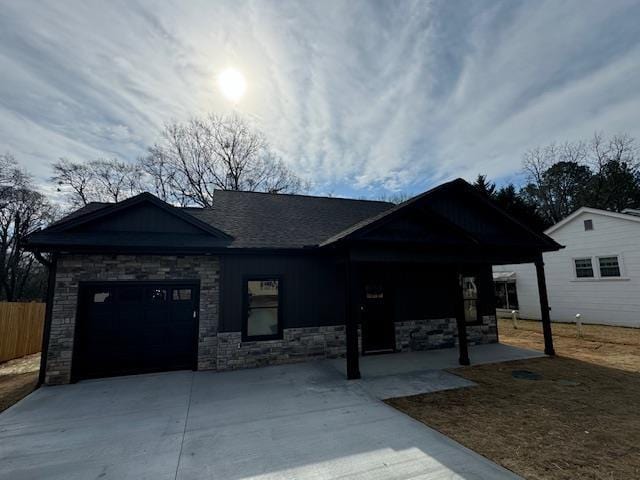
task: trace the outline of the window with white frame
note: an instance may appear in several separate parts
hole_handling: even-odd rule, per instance
[[[606,278],[615,277],[620,277],[621,275],[619,260],[617,256],[608,256],[604,257],[599,257],[598,261],[600,277]]]
[[[576,278],[594,278],[594,272],[592,263],[592,259],[588,257],[583,258],[578,258],[574,259],[575,270]]]

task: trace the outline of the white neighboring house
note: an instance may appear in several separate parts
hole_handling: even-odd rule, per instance
[[[543,253],[551,317],[552,321],[575,322],[578,312],[583,323],[589,323],[640,327],[640,210],[627,209],[620,213],[583,207],[544,232],[565,248],[555,252]],[[517,309],[521,318],[540,319],[540,307],[535,268],[533,264],[503,265],[493,267],[499,314],[510,313],[512,309]]]

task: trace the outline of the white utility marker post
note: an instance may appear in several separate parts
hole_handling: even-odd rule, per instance
[[[582,329],[581,314],[579,313],[575,315],[576,321],[577,333],[577,335],[580,339],[582,336]]]
[[[517,329],[517,310],[512,310],[511,315],[512,313],[512,317],[513,327],[515,329]]]

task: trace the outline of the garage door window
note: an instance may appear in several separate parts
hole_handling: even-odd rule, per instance
[[[245,287],[246,309],[244,335],[246,341],[276,339],[281,337],[280,310],[281,281],[277,278],[264,278],[262,279],[251,279],[246,281]]]
[[[99,291],[95,291],[93,294],[93,303],[107,303],[113,301],[113,295],[111,291],[109,290],[101,290]]]
[[[184,288],[186,289],[174,289],[172,295],[172,299],[175,301],[190,301],[192,297],[192,290],[188,288]]]

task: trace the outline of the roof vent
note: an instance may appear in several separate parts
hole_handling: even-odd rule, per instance
[[[593,230],[593,220],[591,219],[586,219],[588,220],[584,220],[584,230],[587,231]]]

